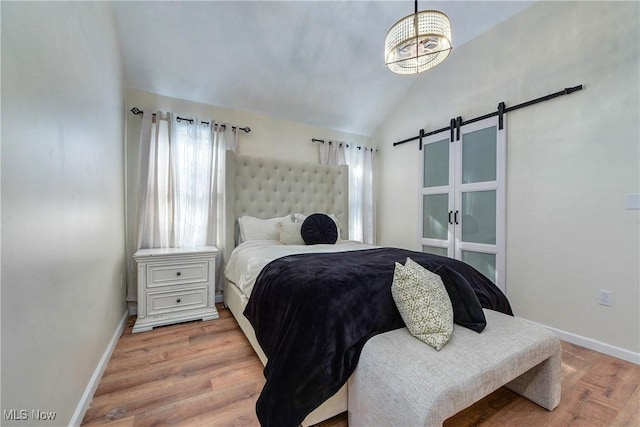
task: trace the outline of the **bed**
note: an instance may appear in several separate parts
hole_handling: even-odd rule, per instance
[[[250,216],[258,218],[274,218],[296,213],[307,214],[317,212],[332,213],[340,224],[340,234],[343,240],[348,240],[349,221],[348,212],[348,169],[346,165],[334,167],[297,162],[274,160],[237,155],[227,150],[225,182],[225,242],[224,259],[226,264],[232,251],[236,248],[240,233],[237,219],[243,216]],[[248,301],[247,297],[235,283],[225,280],[224,291],[224,303],[229,308],[263,364],[267,364],[267,358],[257,341],[253,328],[243,313]],[[302,425],[312,425],[347,410],[347,392],[346,386],[305,418]]]
[[[395,281],[399,265],[412,263],[442,280],[457,328],[461,325],[468,331],[481,332],[486,325],[484,309],[502,313],[502,317],[486,316],[511,328],[490,344],[493,354],[491,361],[496,370],[495,381],[479,386],[473,379],[482,373],[473,367],[460,372],[466,379],[457,384],[453,395],[478,397],[511,381],[558,352],[559,344],[544,333],[519,348],[520,357],[508,357],[493,350],[513,347],[512,339],[522,326],[509,320],[513,319],[508,300],[495,285],[471,267],[453,259],[396,248],[375,247],[348,240],[348,171],[346,166],[334,167],[239,156],[228,151],[226,176],[225,275],[224,300],[264,365],[267,381],[255,408],[262,425],[311,425],[346,411],[355,425],[384,406],[373,408],[362,403],[373,399],[367,381],[393,383],[400,372],[391,370],[382,380],[367,375],[381,370],[377,364],[388,364],[390,351],[398,351],[396,346],[385,347],[384,341],[371,339],[386,336],[392,337],[407,330],[391,293],[390,283]],[[330,215],[320,215],[339,231],[336,243],[307,245],[296,241],[279,242],[276,234],[265,236],[275,227],[262,224],[271,221],[281,225],[318,212]],[[448,352],[474,353],[480,339],[474,344],[453,345],[439,357],[446,362]],[[417,386],[421,396],[428,396],[432,378],[427,371]],[[373,368],[355,375],[360,353]],[[416,345],[419,356],[429,360],[427,345]],[[556,358],[551,369],[554,387],[558,376],[558,364]],[[460,399],[450,409],[462,410],[469,400]],[[411,418],[431,419],[432,408]],[[535,360],[527,356],[531,351],[547,346]],[[560,393],[554,388],[550,402],[555,405]],[[416,412],[432,406],[418,403]],[[545,383],[536,393],[548,394]],[[356,392],[349,392],[348,385],[352,379]],[[280,239],[289,239],[281,228]],[[402,390],[406,387],[399,383],[393,389]],[[384,403],[389,398],[377,393]],[[445,377],[438,380],[448,386]]]

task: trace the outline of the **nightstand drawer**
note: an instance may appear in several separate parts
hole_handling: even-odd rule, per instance
[[[191,283],[208,282],[208,261],[197,261],[199,262],[174,264],[148,265],[147,282],[147,288],[188,284]]]
[[[206,287],[172,292],[147,293],[147,316],[169,313],[173,313],[184,310],[189,310],[207,307],[207,299],[208,295]]]

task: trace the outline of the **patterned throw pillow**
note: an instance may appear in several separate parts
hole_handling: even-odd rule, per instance
[[[396,262],[391,290],[395,302],[402,317],[410,333],[417,338],[439,351],[449,339],[453,330],[453,312],[452,305],[440,276],[429,271],[409,258],[408,257],[404,266]]]
[[[287,245],[306,245],[301,234],[301,229],[303,222],[306,218],[306,216],[299,214],[291,214],[274,225],[280,232],[280,243]]]

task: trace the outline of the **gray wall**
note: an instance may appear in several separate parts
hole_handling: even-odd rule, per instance
[[[110,5],[106,3],[80,2],[1,2],[2,22],[2,213],[1,310],[2,332],[1,362],[2,410],[35,410],[57,412],[55,423],[42,421],[42,425],[65,425],[69,422],[96,367],[125,312],[125,289],[120,284],[120,277],[124,272],[124,187],[123,170],[124,100],[120,62]],[[34,425],[36,421],[8,421],[3,419],[2,425]]]
[[[426,132],[447,126],[451,117],[469,119],[495,110],[501,100],[510,106],[582,83],[585,90],[507,114],[507,294],[517,315],[555,328],[580,342],[593,344],[640,362],[640,268],[640,210],[624,210],[624,194],[640,192],[639,70],[639,2],[539,2],[457,50],[441,66],[420,75],[408,94],[373,137],[380,151],[378,243],[419,249],[419,171],[417,142],[392,148],[392,143],[418,133],[423,126]],[[613,291],[613,304],[610,308],[597,304],[599,288]]]

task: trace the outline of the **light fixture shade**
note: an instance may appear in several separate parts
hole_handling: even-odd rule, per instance
[[[399,74],[413,74],[422,72],[432,68],[444,61],[448,56],[452,48],[451,35],[451,27],[449,19],[444,13],[433,10],[419,12],[406,16],[393,25],[387,34],[385,41],[385,64],[393,72]]]

